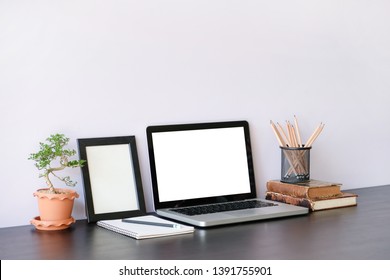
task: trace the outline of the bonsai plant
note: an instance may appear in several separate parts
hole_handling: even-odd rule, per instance
[[[35,165],[42,173],[38,176],[44,178],[47,186],[47,188],[38,189],[34,194],[38,199],[38,203],[40,216],[34,218],[31,222],[37,229],[46,230],[54,230],[67,228],[71,224],[75,222],[71,215],[73,207],[74,199],[80,197],[75,191],[68,189],[54,187],[52,177],[56,178],[67,186],[75,186],[77,182],[73,182],[69,176],[59,176],[57,173],[67,168],[83,167],[85,160],[73,160],[69,159],[76,154],[76,150],[64,148],[70,140],[62,134],[54,134],[47,138],[45,143],[40,142],[40,148],[38,152],[30,154],[29,160],[35,161]]]

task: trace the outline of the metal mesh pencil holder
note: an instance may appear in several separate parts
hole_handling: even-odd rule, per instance
[[[310,180],[310,151],[311,147],[281,147],[281,181],[288,183],[296,183],[305,182]]]

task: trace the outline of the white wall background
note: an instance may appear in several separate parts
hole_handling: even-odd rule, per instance
[[[145,193],[149,210],[151,195],[145,129],[150,124],[212,121],[245,119],[250,121],[259,196],[264,193],[266,180],[279,178],[280,152],[269,124],[270,120],[283,122],[297,114],[304,139],[308,137],[321,120],[326,124],[324,131],[314,144],[312,151],[312,178],[341,182],[345,189],[389,184],[390,128],[390,30],[390,1],[348,0],[154,0],[114,0],[108,1],[74,0],[63,1],[55,0],[0,0],[0,165],[2,194],[0,198],[0,227],[28,224],[30,219],[38,214],[33,191],[44,184],[28,155],[38,150],[38,142],[58,131],[71,138],[70,147],[77,149],[76,138],[128,135],[136,136]],[[76,189],[82,197],[75,202],[74,218],[85,218],[81,170],[73,170],[70,175],[79,182]]]

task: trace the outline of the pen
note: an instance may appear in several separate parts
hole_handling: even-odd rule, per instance
[[[122,222],[128,223],[139,224],[147,225],[158,226],[165,227],[178,228],[182,227],[178,224],[163,223],[153,222],[138,220],[132,220],[122,219]]]

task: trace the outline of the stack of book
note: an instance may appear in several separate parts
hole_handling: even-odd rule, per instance
[[[357,205],[357,195],[355,194],[341,191],[341,184],[317,180],[310,180],[306,182],[293,184],[291,183],[285,183],[278,180],[272,180],[267,182],[267,186],[266,199],[309,208],[310,211],[322,210],[342,207],[353,206]]]

